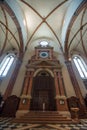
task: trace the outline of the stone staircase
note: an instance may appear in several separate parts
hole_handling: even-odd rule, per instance
[[[38,124],[47,124],[51,123],[51,124],[66,123],[72,123],[72,119],[68,117],[64,116],[60,114],[56,111],[31,111],[25,114],[25,115],[18,118],[16,118],[11,122],[18,123],[23,123]]]

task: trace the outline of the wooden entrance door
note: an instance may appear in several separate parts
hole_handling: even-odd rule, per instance
[[[48,91],[39,91],[39,109],[44,111],[45,109],[45,111],[48,110],[49,110],[49,100]]]
[[[30,109],[33,110],[43,111],[43,110],[47,111],[52,110],[56,110],[55,95],[54,79],[49,75],[47,75],[43,74],[45,75],[40,75],[36,76],[33,80],[32,95],[31,104]]]

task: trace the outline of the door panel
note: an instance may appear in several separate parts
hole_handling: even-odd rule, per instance
[[[49,102],[48,91],[39,91],[39,104],[40,110],[49,110]]]
[[[54,79],[50,76],[38,76],[34,78],[33,81],[32,96],[31,104],[30,109],[33,110],[38,110],[43,111],[44,108],[46,110],[44,111],[55,110],[56,110],[56,105],[54,97],[55,97],[55,92],[54,87],[55,89],[54,84]]]

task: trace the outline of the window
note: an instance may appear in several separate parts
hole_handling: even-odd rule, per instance
[[[73,59],[76,66],[82,79],[87,79],[87,68],[85,63],[83,59],[79,56],[75,56]]]
[[[0,65],[0,77],[2,77],[6,76],[14,60],[14,55],[10,55],[8,54],[3,60]]]
[[[48,43],[47,41],[41,41],[40,44],[42,47],[47,47]]]

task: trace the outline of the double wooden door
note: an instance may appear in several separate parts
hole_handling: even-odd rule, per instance
[[[39,77],[41,76],[37,77],[33,80],[33,81],[32,96],[30,109],[33,110],[42,111],[46,110],[44,111],[49,111],[56,110],[55,96],[55,92],[54,89],[55,89],[54,85],[54,81],[52,77],[48,76],[48,77],[43,76]]]

